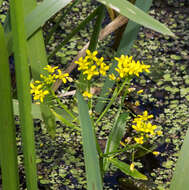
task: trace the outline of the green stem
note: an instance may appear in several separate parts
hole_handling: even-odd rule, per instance
[[[104,110],[101,114],[99,118],[97,120],[95,124],[96,126],[97,124],[102,118],[109,109],[113,103],[114,103],[116,99],[123,89],[128,82],[129,85],[130,81],[131,80],[127,81],[128,79],[127,77],[124,82],[122,84],[118,92],[117,93],[117,88],[115,89],[111,100]]]
[[[67,106],[63,104],[60,100],[55,94],[55,93],[52,89],[50,90],[53,96],[56,100],[59,105],[73,118],[74,120],[76,118],[72,113],[67,107]]]

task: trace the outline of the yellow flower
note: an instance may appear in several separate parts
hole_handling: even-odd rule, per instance
[[[149,72],[148,68],[150,68],[150,65],[144,65],[142,61],[141,64],[139,61],[135,62],[132,57],[133,56],[128,57],[128,56],[121,55],[121,57],[119,58],[115,57],[115,60],[119,61],[118,62],[117,67],[115,69],[119,74],[120,77],[123,78],[129,75],[134,75],[139,76],[139,73],[143,72],[143,70],[147,72]]]
[[[34,100],[40,100],[42,103],[44,98],[48,93],[49,95],[49,91],[48,90],[42,91],[44,90],[40,90],[38,94],[34,94]]]
[[[45,68],[44,66],[44,70],[46,70],[50,73],[54,73],[55,71],[58,67],[59,66],[53,67],[49,65],[48,64]]]
[[[137,100],[135,103],[135,106],[139,106],[140,104],[139,100],[138,102]]]
[[[134,138],[135,142],[139,144],[143,144],[145,142],[143,141],[144,137],[142,136],[138,138],[136,137]]]
[[[108,66],[104,63],[102,62],[100,65],[100,75],[101,73],[104,77],[106,75],[106,71],[109,70],[109,66]]]
[[[55,74],[46,76],[45,77],[42,73],[40,76],[44,81],[47,85],[53,84],[56,80],[55,79],[56,74],[55,76]]]
[[[87,61],[87,59],[83,59],[81,56],[81,59],[80,57],[78,61],[75,61],[75,63],[79,65],[78,70],[87,70],[89,67],[90,62]]]
[[[116,80],[116,78],[114,74],[112,73],[113,74],[109,74],[109,78],[112,80]]]
[[[158,156],[160,153],[161,152],[155,151],[153,152],[152,153],[156,156]]]
[[[120,144],[125,147],[126,146],[125,143],[124,144],[121,140],[120,143]]]
[[[71,77],[69,77],[69,73],[62,73],[60,69],[56,70],[58,71],[58,74],[54,77],[57,79],[59,79],[63,81],[63,83],[66,83],[68,79],[69,82],[72,82],[73,81]]]
[[[92,67],[87,70],[83,72],[83,74],[87,74],[88,76],[87,75],[87,80],[91,80],[92,77],[96,75],[100,75],[99,74],[98,70],[96,70],[96,66],[94,64]]]
[[[131,163],[130,168],[131,171],[133,171],[135,166],[134,163]]]
[[[162,131],[158,131],[156,132],[158,136],[161,136],[162,135]]]
[[[139,94],[143,93],[143,89],[142,89],[138,91],[137,90],[137,94]]]
[[[32,94],[35,93],[33,94],[38,94],[41,88],[42,88],[42,84],[41,84],[37,86],[34,85],[34,83],[30,83],[30,87],[31,87],[30,93]]]
[[[86,91],[82,94],[84,97],[92,98],[92,94]]]
[[[87,49],[86,52],[87,56],[86,54],[86,59],[90,59],[96,61],[98,58],[95,56],[99,53],[97,51],[91,52],[91,51]]]

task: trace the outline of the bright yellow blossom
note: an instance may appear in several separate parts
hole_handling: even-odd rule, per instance
[[[161,152],[155,151],[153,152],[152,153],[156,156],[158,156],[160,153]]]
[[[109,74],[109,78],[112,80],[116,80],[116,76],[112,73],[113,74]]]
[[[92,94],[86,91],[82,94],[84,97],[92,98]]]
[[[138,138],[136,137],[134,138],[135,142],[139,144],[143,144],[145,142],[143,141],[144,137],[142,136]]]
[[[66,84],[67,80],[70,82],[72,82],[73,81],[71,77],[69,77],[69,73],[62,73],[60,69],[56,70],[58,71],[58,74],[56,74],[55,78],[58,79],[62,80],[64,84],[65,82]]]
[[[137,90],[137,94],[139,94],[143,93],[143,89],[142,89],[138,91]]]
[[[96,55],[99,53],[97,51],[91,52],[91,51],[87,49],[86,52],[87,56],[86,54],[86,59],[90,59],[96,61],[97,59]]]
[[[58,67],[59,66],[53,67],[49,65],[48,64],[45,68],[44,66],[44,70],[46,70],[50,73],[54,73],[55,71]]]
[[[134,119],[132,122],[133,123],[132,128],[141,136],[139,137],[134,138],[135,141],[140,144],[143,144],[143,140],[144,140],[143,136],[146,136],[144,137],[148,138],[152,137],[156,135],[161,135],[162,133],[159,129],[157,132],[157,125],[152,125],[151,121],[150,123],[149,120],[149,119],[153,118],[153,115],[148,115],[148,113],[149,112],[145,111],[144,110],[143,115],[139,115],[135,118]]]
[[[42,91],[44,90],[40,90],[38,94],[34,94],[34,100],[40,100],[42,103],[44,98],[48,93],[49,95],[49,91],[48,90]]]
[[[131,163],[130,168],[131,171],[133,171],[135,166],[134,163]]]
[[[139,76],[139,73],[143,72],[143,70],[147,72],[149,72],[148,68],[150,68],[150,65],[144,65],[142,61],[141,64],[139,61],[135,62],[132,57],[133,56],[128,57],[128,56],[121,55],[121,57],[120,58],[116,57],[115,56],[115,60],[119,61],[118,62],[117,67],[115,69],[119,74],[120,78],[123,78],[128,76],[129,75],[134,75]]]

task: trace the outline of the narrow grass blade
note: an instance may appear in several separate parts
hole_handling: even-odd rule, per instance
[[[131,20],[141,25],[156,31],[165,35],[175,36],[174,35],[164,24],[163,24],[156,20],[152,17],[144,12],[140,9],[133,5],[133,4],[126,0],[125,1],[121,0],[97,0],[100,2],[113,9],[119,13],[125,16]]]
[[[130,50],[133,45],[133,44],[137,37],[138,32],[141,26],[135,23],[136,22],[129,21],[125,30],[122,37],[121,42],[116,53],[116,56],[120,56],[122,54],[127,55],[125,54],[129,54]],[[106,98],[109,94],[109,89],[113,87],[114,83],[113,81],[109,80],[109,78],[107,77],[103,86],[100,96]],[[152,0],[147,1],[145,0],[136,0],[136,4],[135,5],[140,8],[146,12],[148,11],[152,3]],[[99,113],[102,111],[105,105],[105,103],[100,101],[98,101],[95,107],[95,111]],[[114,61],[111,68],[110,69],[110,73],[112,73],[116,74],[115,71],[116,62]]]
[[[124,162],[119,160],[116,158],[109,158],[109,162],[110,162],[116,167],[121,170],[121,171],[127,175],[128,175],[136,179],[145,180],[147,180],[147,177],[141,173],[137,170],[135,168],[132,172],[130,169],[130,166]]]
[[[117,114],[115,122],[108,138],[105,149],[104,154],[106,154],[117,150],[120,145],[120,142],[123,137],[125,133],[126,122],[129,116],[129,114],[127,112],[120,114],[120,110]],[[104,158],[103,167],[104,165],[104,171],[107,171],[108,169],[109,164],[108,159]]]
[[[14,122],[13,110],[11,92],[11,87],[10,76],[9,67],[8,54],[5,43],[5,38],[2,26],[0,25],[0,100],[1,98],[0,105],[0,158],[2,177],[2,186],[3,190],[18,190],[19,188],[19,178],[18,174],[17,157],[16,136]]]
[[[175,170],[171,183],[170,190],[188,190],[189,184],[188,175],[189,177],[189,147],[188,149],[189,141],[189,128],[188,130],[185,137],[182,147],[180,151],[178,160],[177,161]]]
[[[94,28],[90,41],[89,48],[87,48],[91,51],[95,51],[96,50],[97,42],[98,44],[98,39],[101,27],[102,22],[104,18],[105,12],[105,6],[103,5],[101,5],[99,6],[98,15],[96,19],[96,22],[94,26]]]
[[[24,23],[23,8],[23,1],[21,0],[17,1],[11,0],[10,3],[11,26],[12,30],[13,42],[14,46],[13,47],[15,62],[16,77],[17,91],[19,103],[20,117],[20,121],[22,136],[22,140],[24,156],[24,164],[26,176],[26,182],[28,190],[37,190],[37,175],[35,155],[34,131],[31,111],[31,107],[30,82],[30,74],[27,53],[27,48],[25,30]]]
[[[87,189],[90,190],[101,190],[103,189],[102,182],[100,167],[99,163],[97,150],[96,145],[96,139],[93,128],[92,122],[89,115],[89,111],[88,106],[86,102],[83,98],[81,94],[78,92],[77,91],[76,95],[78,103],[79,114],[79,118],[80,122],[81,130],[83,144],[83,148],[84,154],[85,164],[87,179]]]
[[[27,16],[25,20],[26,30],[26,35],[27,37],[31,36],[34,32],[44,25],[47,20],[54,15],[63,8],[69,3],[72,1],[70,0],[45,0],[39,5]]]
[[[90,22],[98,13],[98,11],[100,7],[97,8],[84,20],[76,27],[74,28],[70,34],[68,34],[68,36],[62,41],[64,42],[60,42],[62,43],[58,45],[53,52],[49,55],[48,59],[50,59],[65,45],[66,45],[67,42],[76,34]]]

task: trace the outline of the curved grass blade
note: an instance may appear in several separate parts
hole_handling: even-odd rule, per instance
[[[19,105],[20,117],[20,121],[22,136],[22,140],[24,156],[24,164],[26,176],[26,182],[28,190],[38,190],[37,183],[37,173],[35,155],[35,150],[34,133],[33,122],[31,112],[31,107],[30,82],[30,74],[27,53],[27,48],[25,31],[24,22],[23,10],[22,8],[23,4],[23,0],[16,1],[12,0],[10,3],[10,9],[11,23],[13,42],[14,46],[13,47],[15,62],[16,78],[17,90]]]
[[[63,8],[69,3],[72,1],[70,0],[45,0],[39,5],[27,16],[25,20],[26,34],[27,38],[31,36],[34,32],[44,25],[46,21],[54,15]]]
[[[119,110],[117,114],[115,122],[108,138],[105,149],[104,154],[107,154],[114,151],[118,150],[119,145],[120,147],[120,142],[123,137],[125,133],[126,122],[129,116],[130,115],[126,112],[121,114],[120,113],[121,110]],[[107,158],[104,158],[103,163],[104,171],[107,171],[109,166],[109,163]]]
[[[2,186],[3,190],[18,190],[19,188],[19,179],[18,172],[16,139],[16,135],[14,123],[13,108],[12,104],[11,89],[11,82],[9,68],[8,54],[5,43],[5,38],[3,29],[0,23],[0,79],[0,100],[1,98],[0,105],[0,159],[1,164],[2,180]]]
[[[179,154],[179,157],[177,161],[175,170],[171,183],[170,190],[180,190],[180,189],[184,190],[188,190],[189,184],[188,175],[189,177],[189,147],[188,149],[189,141],[189,128],[188,130],[185,137],[181,150]]]
[[[99,163],[98,154],[96,146],[96,139],[93,128],[92,122],[89,115],[89,111],[88,106],[86,102],[83,98],[81,94],[77,91],[76,95],[78,103],[79,114],[79,118],[81,129],[82,139],[83,143],[83,147],[85,163],[86,172],[87,180],[87,189],[90,190],[101,190],[103,189],[102,182],[100,167]]]
[[[165,35],[175,36],[165,25],[156,20],[152,17],[144,12],[140,9],[133,5],[133,4],[126,0],[122,1],[124,0],[97,0],[100,2],[113,9],[119,13],[123,15],[133,21],[141,25],[156,31]]]
[[[137,170],[135,168],[132,172],[130,169],[130,166],[124,162],[119,160],[116,158],[109,158],[109,162],[113,164],[113,165],[119,169],[124,173],[127,175],[128,175],[136,179],[145,180],[147,180],[147,177],[141,173]]]
[[[135,23],[136,22],[129,21],[125,30],[122,37],[121,42],[116,53],[116,56],[120,56],[122,54],[127,55],[125,54],[129,54],[130,50],[133,45],[133,44],[137,37],[137,35],[141,26]],[[109,89],[113,87],[114,83],[114,82],[107,77],[106,79],[100,95],[102,97],[106,98],[109,94]],[[145,0],[136,0],[136,1],[135,5],[140,8],[146,12],[148,11],[152,3],[152,0],[147,1]],[[99,113],[101,113],[105,106],[105,103],[101,101],[98,101],[95,107],[95,111]],[[114,61],[111,68],[110,69],[110,73],[112,73],[116,74],[115,70],[116,62]]]
[[[101,5],[99,6],[98,15],[96,19],[96,22],[94,26],[94,28],[90,41],[89,48],[88,48],[91,52],[96,50],[97,42],[98,44],[98,39],[101,27],[102,22],[104,18],[105,12],[105,6],[103,5]]]

